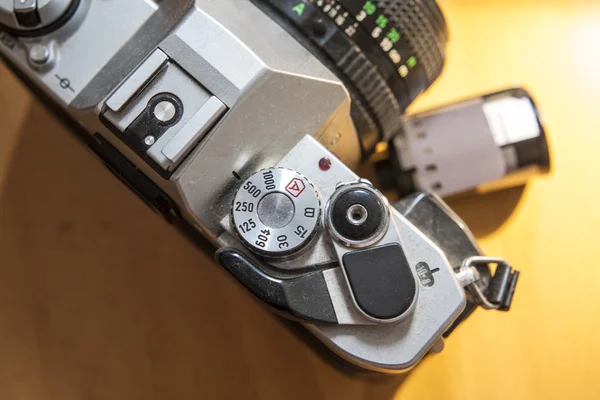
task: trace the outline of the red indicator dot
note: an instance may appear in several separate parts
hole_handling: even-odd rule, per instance
[[[318,164],[320,169],[323,171],[326,171],[330,169],[331,165],[331,160],[328,158],[324,157],[320,159]]]

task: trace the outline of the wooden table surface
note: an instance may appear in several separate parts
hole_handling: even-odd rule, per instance
[[[441,0],[452,34],[447,66],[441,80],[418,102],[417,109],[514,84],[523,84],[535,95],[547,126],[554,164],[553,173],[530,183],[521,194],[519,190],[451,203],[473,228],[487,254],[502,255],[523,271],[512,311],[507,314],[479,311],[447,341],[444,352],[423,362],[405,382],[367,382],[347,377],[326,366],[219,270],[136,199],[54,120],[2,66],[0,77],[0,400],[34,399],[183,399],[244,398],[287,399],[600,399],[600,267],[599,203],[600,121],[600,3],[592,0]]]

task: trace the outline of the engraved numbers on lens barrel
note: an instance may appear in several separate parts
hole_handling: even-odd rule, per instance
[[[236,231],[244,243],[254,252],[271,257],[283,256],[296,252],[309,243],[319,223],[321,212],[321,206],[319,198],[313,186],[306,177],[292,170],[281,168],[273,168],[257,172],[243,182],[234,199],[232,206],[232,221]]]

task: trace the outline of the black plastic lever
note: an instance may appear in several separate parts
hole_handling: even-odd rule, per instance
[[[399,244],[389,244],[382,246],[350,252],[343,256],[343,263],[356,303],[365,313],[374,318],[385,320],[396,318],[408,311],[414,300],[417,292],[415,280],[403,250]]]
[[[220,264],[259,299],[277,310],[288,313],[298,318],[313,322],[321,322],[337,324],[338,322],[322,271],[313,272],[290,279],[280,279],[267,275],[242,253],[234,248],[224,248],[217,251],[215,258]]]

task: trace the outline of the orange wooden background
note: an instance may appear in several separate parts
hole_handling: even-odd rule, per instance
[[[599,199],[600,156],[600,2],[591,0],[441,0],[452,34],[447,67],[440,81],[418,102],[416,109],[515,84],[523,84],[533,92],[545,117],[554,160],[553,174],[533,181],[522,193],[516,190],[480,198],[451,202],[479,237],[485,252],[504,256],[524,272],[512,312],[505,314],[479,311],[449,339],[443,353],[425,360],[400,388],[395,381],[366,382],[344,376],[326,366],[257,305],[221,271],[133,197],[49,115],[3,67],[0,72],[0,399],[171,399],[254,398],[285,399],[600,399],[600,348],[597,337],[600,330],[600,206]]]

